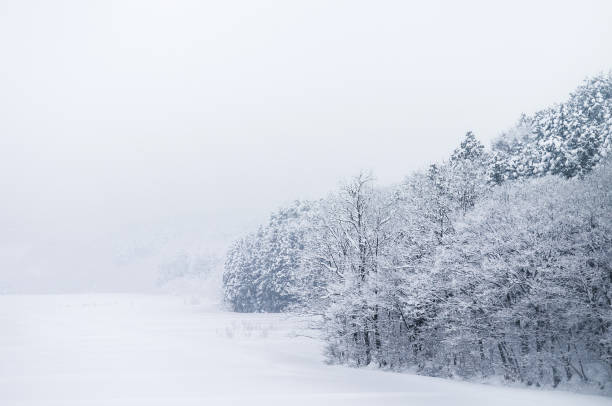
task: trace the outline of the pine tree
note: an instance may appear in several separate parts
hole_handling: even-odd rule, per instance
[[[590,171],[604,158],[608,155],[612,147],[612,73],[607,73],[587,80],[572,93],[566,102],[537,112],[531,117],[523,115],[514,129],[500,137],[493,145],[496,166],[493,172],[496,184],[503,178],[508,179],[543,176],[549,174],[558,175],[566,177],[583,176]]]

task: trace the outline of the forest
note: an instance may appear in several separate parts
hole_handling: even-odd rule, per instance
[[[234,242],[226,255],[223,277],[224,301],[230,309],[240,312],[295,312],[312,315],[325,341],[327,361],[359,367],[369,366],[398,371],[411,371],[424,375],[472,380],[501,379],[509,383],[538,387],[582,386],[612,391],[612,159],[612,73],[605,73],[585,80],[564,102],[520,118],[515,126],[503,133],[487,148],[469,131],[448,159],[406,176],[398,185],[378,185],[372,173],[363,172],[344,182],[327,197],[314,201],[298,201],[273,213],[267,223]]]

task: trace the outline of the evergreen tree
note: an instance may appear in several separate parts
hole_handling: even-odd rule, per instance
[[[512,179],[550,174],[567,177],[582,176],[590,171],[604,158],[608,155],[612,147],[612,73],[607,73],[587,80],[572,93],[566,102],[537,112],[531,117],[523,115],[514,129],[504,134],[493,144],[495,168],[492,172],[495,183],[499,183],[501,178]]]
[[[300,254],[304,247],[304,242],[311,223],[308,219],[312,205],[307,202],[296,202],[289,207],[281,209],[272,215],[266,227],[260,227],[258,231],[239,240],[232,245],[227,254],[223,277],[225,301],[236,311],[247,312],[257,311],[280,312],[296,302],[297,298],[292,288],[295,284],[299,273]]]

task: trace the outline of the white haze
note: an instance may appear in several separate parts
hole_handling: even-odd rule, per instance
[[[221,253],[229,239],[265,220],[269,211],[293,199],[322,197],[342,179],[363,168],[372,169],[382,183],[398,182],[406,173],[446,156],[469,129],[486,142],[513,124],[522,112],[531,112],[563,99],[585,77],[612,68],[612,3],[608,1],[419,2],[241,1],[60,1],[4,0],[0,7],[0,290],[17,291],[150,290],[154,285],[160,257],[182,251]]]

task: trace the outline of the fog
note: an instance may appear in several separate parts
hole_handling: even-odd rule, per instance
[[[160,260],[184,251],[222,255],[227,242],[266,219],[270,211],[293,199],[322,197],[335,187],[338,181],[362,169],[372,169],[380,183],[396,182],[409,172],[448,155],[466,131],[472,130],[486,143],[514,123],[522,112],[529,113],[561,100],[587,76],[612,68],[612,3],[605,1],[432,2],[286,1],[57,1],[5,0],[0,7],[0,292],[140,291],[154,289]]]

